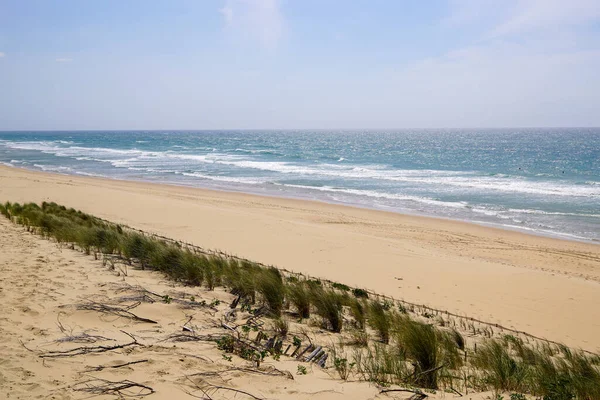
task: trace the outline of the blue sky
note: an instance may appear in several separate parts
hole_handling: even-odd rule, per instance
[[[169,1],[129,0],[84,1],[80,0],[0,0],[0,130],[135,129],[424,128],[449,127],[600,126],[600,0],[173,0]]]

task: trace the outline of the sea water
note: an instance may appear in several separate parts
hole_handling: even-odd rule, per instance
[[[316,200],[398,212],[456,219],[536,233],[588,241],[600,241],[600,129],[593,128],[547,129],[349,131],[168,131],[0,132],[0,162],[12,166],[68,174],[165,183],[268,195]]]

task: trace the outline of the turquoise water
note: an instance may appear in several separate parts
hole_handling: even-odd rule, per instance
[[[407,213],[458,219],[574,239],[600,241],[600,129],[574,129],[439,130],[367,131],[235,131],[13,132],[0,132],[0,162],[13,166],[62,173],[159,182],[287,197],[304,198]]]

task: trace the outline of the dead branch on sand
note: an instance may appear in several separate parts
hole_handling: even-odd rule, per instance
[[[396,389],[384,389],[380,390],[380,394],[388,393],[393,392],[404,392],[413,393],[414,395],[410,397],[410,400],[422,400],[428,397],[428,395],[418,389],[413,389],[400,388]]]
[[[116,395],[120,398],[135,397],[144,397],[149,395],[155,393],[154,389],[148,386],[127,380],[119,381],[111,381],[99,378],[94,378],[86,381],[78,383],[71,388],[75,391],[84,392],[96,395]],[[133,390],[137,388],[137,392]]]
[[[136,346],[143,346],[130,334],[126,332],[122,331],[121,332],[127,335],[133,339],[133,341],[125,344],[110,346],[79,347],[63,351],[56,350],[45,353],[39,355],[39,357],[44,358],[51,358],[68,357],[80,355],[85,354],[95,353],[99,353]]]
[[[79,343],[94,343],[97,341],[113,341],[113,339],[108,338],[98,335],[90,335],[86,332],[76,335],[73,334],[73,328],[70,327],[69,329],[65,328],[65,327],[60,320],[61,312],[57,316],[57,325],[59,329],[65,336],[64,338],[57,339],[53,342],[58,343],[70,342]]]
[[[262,398],[254,395],[248,392],[241,390],[227,387],[223,386],[214,385],[200,378],[201,383],[196,383],[186,375],[186,378],[192,385],[195,389],[200,391],[204,397],[200,397],[188,392],[191,396],[208,400],[212,400],[214,398],[210,397],[219,391],[230,391],[236,394],[242,394],[256,400],[265,400]]]
[[[146,318],[140,317],[133,313],[128,310],[135,308],[142,303],[137,302],[130,306],[122,307],[112,306],[92,301],[86,303],[77,305],[77,309],[80,310],[96,311],[105,314],[109,314],[124,318],[128,318],[136,321],[155,324],[158,322],[153,320]]]
[[[136,364],[148,362],[150,360],[146,359],[143,359],[145,360],[139,360],[120,364],[114,365],[110,365],[106,366],[102,365],[89,369],[88,371],[101,371],[105,369],[115,369],[119,368]]]
[[[217,371],[201,372],[189,375],[187,377],[200,376],[206,376],[219,375],[227,373],[236,372],[240,372],[256,374],[268,376],[281,376],[293,380],[294,378],[292,374],[288,371],[283,371],[278,369],[274,367],[270,367],[261,369],[250,368],[236,367],[232,367],[223,370]]]

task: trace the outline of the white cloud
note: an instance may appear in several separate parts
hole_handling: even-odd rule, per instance
[[[463,28],[471,33],[475,30],[470,44],[448,51],[441,56],[424,59],[398,69],[389,75],[390,88],[404,95],[395,106],[410,111],[405,114],[407,125],[428,126],[427,121],[422,120],[423,113],[430,112],[433,124],[440,126],[463,126],[467,123],[472,126],[533,126],[598,125],[598,117],[594,110],[600,107],[600,82],[596,71],[600,70],[600,33],[586,28],[600,20],[600,3],[596,0],[508,0],[502,3],[485,0],[457,0],[449,3],[454,7],[450,16],[441,23],[456,29]],[[494,8],[492,13],[481,5],[484,3]],[[393,95],[388,92],[384,98]]]
[[[1,52],[0,53],[0,58],[5,56],[5,53]]]
[[[219,12],[224,15],[223,16],[227,25],[231,25],[233,22],[233,10],[231,6],[227,5],[226,4],[223,8],[219,9]]]
[[[225,4],[219,11],[223,16],[227,27],[239,33],[244,36],[250,35],[264,46],[272,49],[276,47],[282,36],[284,29],[284,18],[281,9],[280,0],[225,0]]]
[[[73,61],[73,59],[69,58],[56,58],[55,61],[58,62],[64,63]]]
[[[501,1],[493,0],[448,0],[450,13],[442,22],[453,26],[462,25],[479,25],[487,27],[482,39],[489,39],[520,34],[537,34],[569,28],[579,29],[600,17],[600,2],[596,0],[505,0]]]
[[[491,36],[500,36],[560,29],[563,27],[575,27],[583,25],[600,17],[600,2],[596,0],[520,0],[514,5],[511,17],[504,21],[492,30]]]

